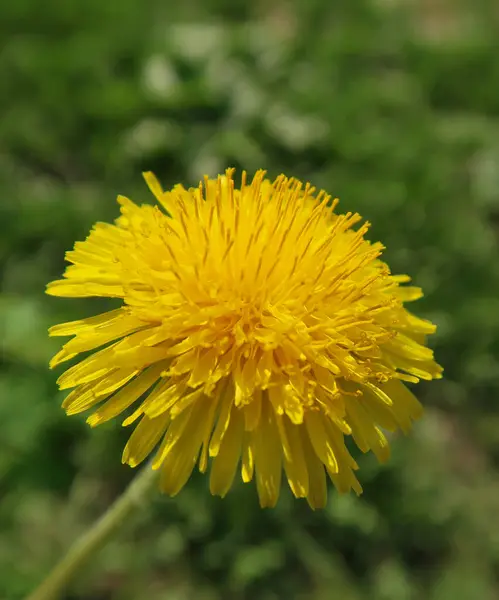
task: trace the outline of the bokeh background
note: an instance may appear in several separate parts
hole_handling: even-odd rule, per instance
[[[135,473],[119,462],[128,431],[115,422],[90,431],[82,416],[67,418],[60,407],[62,397],[46,364],[60,341],[47,339],[47,326],[99,312],[110,303],[44,297],[44,284],[62,274],[64,251],[86,235],[94,221],[116,218],[118,192],[140,201],[152,201],[140,174],[153,169],[165,184],[195,184],[204,173],[214,176],[228,165],[253,171],[264,166],[272,177],[283,172],[308,180],[341,198],[341,209],[358,211],[373,223],[370,236],[387,244],[386,258],[396,272],[410,272],[427,293],[416,309],[440,326],[432,342],[445,371],[446,379],[418,387],[427,410],[410,437],[393,439],[393,460],[381,468],[371,456],[360,457],[363,497],[331,495],[326,510],[316,513],[285,491],[275,511],[260,511],[253,486],[238,485],[224,501],[209,496],[206,477],[195,476],[177,499],[159,498],[136,513],[72,586],[63,600],[496,600],[499,594],[499,3],[477,0],[182,0],[20,0],[0,3],[0,344],[0,599],[15,600],[34,588],[73,540],[91,524],[121,492]]]

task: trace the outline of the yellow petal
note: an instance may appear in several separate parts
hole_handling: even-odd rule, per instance
[[[253,479],[254,471],[254,450],[251,441],[251,434],[246,431],[243,436],[242,461],[241,472],[241,476],[244,483],[248,483]]]
[[[107,373],[115,370],[117,364],[112,364],[111,359],[114,346],[113,345],[91,355],[72,367],[66,371],[58,378],[57,382],[61,390],[72,387],[98,379]]]
[[[195,409],[196,405],[190,407],[178,416],[175,420],[171,421],[166,434],[162,441],[161,445],[156,454],[153,464],[153,468],[156,469],[160,467],[173,448],[178,444],[189,429],[193,427],[192,418],[196,413]]]
[[[256,389],[251,400],[240,409],[243,411],[245,419],[245,431],[252,431],[257,428],[259,423],[261,414],[262,398],[262,392]]]
[[[390,453],[390,449],[386,438],[379,428],[374,423],[357,399],[352,397],[347,401],[347,409],[349,421],[352,426],[352,434],[357,444],[362,451],[367,452],[370,448],[374,452],[377,458],[381,462],[385,462],[389,459]]]
[[[282,451],[278,433],[272,409],[269,402],[263,402],[262,407],[262,413],[259,427],[252,434],[252,438],[255,455],[255,467],[256,473],[257,489],[261,507],[274,507],[277,502],[280,491],[282,472]]]
[[[232,485],[237,468],[240,459],[243,434],[244,417],[241,410],[232,405],[229,424],[226,432],[223,438],[218,454],[213,460],[210,476],[210,490],[211,494],[224,497]]]
[[[65,409],[67,415],[77,414],[90,408],[103,399],[96,396],[93,391],[94,382],[80,385],[70,392],[64,400],[62,404],[63,409]]]
[[[120,298],[124,296],[124,290],[122,285],[117,282],[103,283],[96,283],[84,280],[78,281],[67,279],[53,281],[46,286],[46,293],[49,295],[63,297],[113,297]]]
[[[204,410],[200,402],[183,411],[170,425],[167,436],[178,421],[184,418],[185,422],[181,423],[181,428],[176,430],[171,436],[171,442],[161,451],[164,458],[161,465],[160,484],[162,490],[173,497],[181,490],[189,478],[196,463],[199,453],[203,438],[203,418]]]
[[[112,327],[102,327],[97,329],[92,332],[78,336],[64,345],[63,350],[68,359],[74,355],[94,349],[122,337],[130,334],[137,330],[144,327],[144,323],[138,319],[122,319],[120,323],[114,323]],[[54,357],[50,364],[52,368],[64,360],[61,356],[56,361]]]
[[[150,190],[156,198],[156,199],[160,200],[163,196],[164,192],[160,183],[156,176],[151,172],[143,172],[143,176]]]
[[[336,429],[332,423],[325,422],[331,442],[335,449],[335,453],[338,458],[339,469],[338,473],[327,470],[329,476],[335,487],[339,493],[348,493],[352,488],[359,496],[362,492],[362,488],[353,471],[358,469],[358,465],[352,457],[345,445],[344,439],[341,433]]]
[[[364,390],[363,395],[358,398],[358,401],[373,421],[379,425],[384,429],[391,432],[395,431],[400,427],[405,433],[411,426],[411,421],[405,415],[405,413],[401,413],[388,406],[384,403],[380,401],[378,397],[367,390]]]
[[[87,419],[87,423],[93,427],[109,420],[120,414],[130,406],[156,382],[160,376],[161,372],[164,367],[160,364],[152,367],[143,372],[125,387],[120,390],[104,404],[100,407]]]
[[[127,426],[132,423],[143,414],[147,414],[148,418],[154,418],[166,412],[170,411],[171,407],[177,403],[183,395],[186,387],[184,382],[175,383],[166,378],[159,381],[150,394],[136,410],[123,422],[123,426]]]
[[[209,453],[211,457],[217,456],[224,436],[228,428],[230,420],[231,409],[234,402],[234,389],[232,384],[229,382],[223,389],[220,395],[220,411],[214,432],[213,432],[209,447]]]
[[[123,452],[122,461],[132,467],[135,467],[143,461],[152,451],[166,431],[170,419],[168,414],[151,419],[144,415],[141,420],[133,432],[126,445]]]
[[[275,415],[277,426],[279,433],[283,451],[283,459],[284,467],[288,482],[294,496],[298,498],[307,496],[309,487],[307,464],[305,460],[299,429],[300,425],[294,425],[287,416]]]
[[[390,351],[390,352],[407,360],[422,362],[433,360],[433,350],[418,343],[410,337],[399,332],[395,338],[386,343],[386,349]]]
[[[98,382],[94,382],[94,386],[93,390],[96,396],[106,396],[115,391],[123,386],[139,373],[139,371],[135,369],[116,369],[115,371],[110,373]]]
[[[206,470],[208,465],[209,448],[209,444],[214,425],[215,416],[218,408],[220,399],[219,394],[214,394],[214,396],[206,399],[208,406],[204,420],[204,429],[202,447],[199,462],[199,469],[203,474]]]
[[[400,415],[406,415],[411,419],[417,419],[421,417],[423,413],[423,408],[421,404],[409,388],[400,381],[396,379],[393,379],[380,386],[392,399],[393,403],[393,412],[395,416]]]
[[[322,463],[317,456],[314,451],[311,444],[310,439],[305,427],[299,427],[305,460],[307,465],[309,488],[307,498],[307,502],[312,509],[322,508],[326,505],[327,497],[327,491],[325,471]]]
[[[102,401],[117,389],[125,384],[136,375],[136,371],[131,371],[116,370],[106,374],[98,380],[89,382],[89,383],[80,385],[68,395],[62,405],[68,415],[76,414],[85,410]]]
[[[323,464],[333,473],[337,473],[339,468],[337,459],[335,455],[334,449],[325,426],[326,417],[317,411],[308,411],[305,416],[305,424],[313,449]]]
[[[88,330],[88,329],[92,330],[97,326],[114,322],[122,317],[124,311],[123,307],[115,310],[109,311],[96,316],[55,325],[49,328],[49,336],[66,336],[77,335]]]

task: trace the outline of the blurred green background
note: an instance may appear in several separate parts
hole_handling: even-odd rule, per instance
[[[128,432],[117,421],[90,431],[81,416],[65,418],[55,383],[57,375],[46,367],[60,340],[47,339],[47,326],[99,312],[110,304],[45,297],[44,285],[62,273],[64,251],[85,237],[94,221],[116,218],[118,192],[140,201],[153,201],[141,178],[141,170],[154,170],[165,184],[195,184],[204,173],[214,176],[229,166],[298,176],[340,197],[342,210],[357,210],[374,224],[370,236],[387,244],[386,258],[396,272],[409,272],[427,293],[416,309],[440,326],[432,342],[447,378],[418,388],[427,410],[410,437],[393,439],[393,460],[381,468],[371,456],[361,457],[360,479],[366,491],[360,499],[331,493],[327,509],[315,513],[285,491],[275,511],[260,511],[254,486],[237,485],[225,500],[209,497],[206,478],[196,475],[177,499],[159,498],[134,516],[73,585],[64,600],[336,600],[493,600],[499,598],[499,259],[499,6],[495,0],[271,0],[141,0],[21,0],[0,3],[0,328],[0,599],[16,600],[32,590],[75,538],[118,496],[134,473],[119,461]]]

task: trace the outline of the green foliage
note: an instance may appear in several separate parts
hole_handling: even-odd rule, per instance
[[[62,273],[64,251],[85,237],[94,220],[111,220],[117,215],[116,194],[124,193],[139,201],[151,199],[140,177],[141,170],[154,170],[165,184],[195,184],[203,173],[215,175],[227,166],[295,175],[340,196],[343,210],[357,210],[373,223],[371,237],[384,241],[393,271],[410,273],[427,294],[417,309],[440,325],[434,344],[447,379],[419,387],[428,411],[409,438],[395,438],[391,463],[382,467],[370,456],[360,458],[363,498],[331,496],[326,511],[315,513],[285,492],[275,511],[260,511],[253,487],[238,484],[225,500],[209,497],[205,477],[195,476],[177,499],[160,498],[133,519],[79,580],[66,600],[196,599],[397,600],[490,600],[499,596],[499,525],[497,513],[499,445],[499,263],[497,259],[499,203],[499,75],[497,9],[492,1],[428,3],[427,15],[418,3],[308,0],[272,4],[223,0],[172,2],[24,0],[0,5],[0,103],[0,174],[1,354],[0,371],[0,598],[19,599],[37,584],[68,546],[117,496],[134,474],[119,463],[127,431],[112,423],[90,432],[80,417],[65,418],[48,361],[58,345],[45,334],[51,324],[99,312],[106,304],[100,301],[69,301],[44,297],[44,284]]]

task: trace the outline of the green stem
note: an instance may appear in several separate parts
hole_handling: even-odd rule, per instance
[[[58,600],[73,578],[89,559],[95,555],[106,543],[110,537],[123,523],[134,508],[142,506],[146,496],[156,480],[158,473],[151,468],[151,464],[147,464],[133,480],[120,497],[114,502],[100,519],[76,541],[66,554],[36,590],[25,599],[28,600]]]

